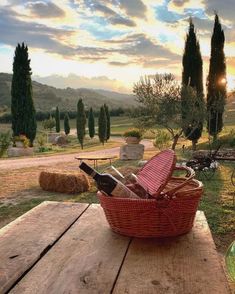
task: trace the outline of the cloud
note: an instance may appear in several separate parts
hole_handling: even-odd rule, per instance
[[[125,66],[131,65],[130,64],[130,62],[121,62],[113,61],[108,63],[111,65],[116,66],[122,66],[120,67]]]
[[[112,9],[108,7],[108,6],[101,3],[97,3],[97,1],[93,0],[84,0],[84,2],[85,6],[89,8],[92,12],[98,12],[102,13],[102,15],[106,17],[108,22],[114,25],[122,25],[130,27],[134,27],[136,25],[134,21],[128,18],[121,15]]]
[[[154,42],[148,37],[144,34],[136,34],[138,35],[128,36],[126,42],[128,39],[128,44],[121,49],[120,48],[120,52],[126,55],[131,56],[137,56],[149,58],[156,57],[166,57],[170,59],[171,58],[177,56],[177,55],[173,53],[169,50],[161,45]],[[129,42],[132,41],[131,43]]]
[[[92,3],[94,5],[90,6],[90,7],[92,11],[98,11],[102,12],[105,16],[115,16],[118,14],[115,11],[106,6],[99,3],[94,3],[96,2]]]
[[[130,0],[119,0],[120,6],[123,10],[124,9],[127,14],[128,15],[133,17],[144,18],[145,18],[145,14],[147,10],[147,8],[145,4],[140,0],[134,0],[136,1]]]
[[[29,2],[26,7],[28,7],[33,15],[37,17],[46,18],[56,18],[63,17],[65,16],[65,12],[59,7],[53,3],[52,2],[48,2],[38,1],[36,2]]]
[[[58,41],[56,41],[65,36],[72,36],[75,31],[70,31],[61,29],[57,29],[53,28],[33,22],[26,22],[16,19],[20,16],[11,10],[0,9],[0,43],[7,44],[13,46],[24,41],[27,45],[31,47],[44,49],[48,52],[53,53],[57,53],[63,55],[70,55],[74,54],[74,50],[70,47],[63,44]]]
[[[185,4],[189,2],[189,0],[172,0],[172,4],[175,6],[180,7],[184,6]]]
[[[124,18],[120,16],[116,16],[109,19],[109,20],[111,24],[118,25],[126,25],[124,26],[132,27],[136,26],[135,22],[129,19]]]
[[[225,0],[227,1],[215,0],[212,1],[208,0],[204,0],[205,6],[205,11],[210,15],[214,15],[214,11],[216,11],[221,18],[227,20],[231,21],[234,25],[234,0]]]
[[[69,74],[68,76],[64,77],[63,77],[59,75],[52,75],[44,77],[34,76],[33,75],[33,80],[35,80],[38,82],[43,83],[59,88],[65,88],[69,87],[74,88],[86,88],[99,89],[114,90],[122,92],[128,92],[131,90],[122,85],[119,81],[115,79],[111,79],[106,76],[99,76],[90,78],[83,76],[79,76],[75,74]]]

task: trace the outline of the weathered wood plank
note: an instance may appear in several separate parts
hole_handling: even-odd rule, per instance
[[[42,203],[8,225],[0,230],[0,293],[5,293],[18,279],[26,271],[37,261],[40,257],[66,230],[81,214],[88,206],[88,204],[78,204],[70,203],[50,202],[47,201]]]
[[[194,294],[198,293],[213,294],[224,294],[229,293],[228,285],[221,265],[219,261],[215,246],[206,220],[203,212],[197,213],[196,223],[193,229],[189,234],[175,238],[165,240],[147,239],[143,240],[139,239],[134,239],[131,244],[127,255],[113,292],[114,293],[131,293],[135,294],[139,293],[178,294],[187,293]]]
[[[223,294],[230,293],[223,269],[219,261],[215,246],[206,220],[204,214],[201,212],[197,214],[196,223],[193,229],[189,234],[179,237],[166,240],[146,239],[134,239],[131,244],[113,292],[117,294],[130,293],[136,294],[140,293],[177,294],[187,293],[194,294]]]
[[[130,238],[113,233],[109,228],[104,216],[102,209],[99,205],[91,205],[86,211],[78,220],[54,246],[33,268],[9,293],[28,293],[43,294],[48,293],[53,294],[68,293],[73,294],[82,293],[95,294],[99,293],[103,294],[110,293],[119,269],[130,241]]]

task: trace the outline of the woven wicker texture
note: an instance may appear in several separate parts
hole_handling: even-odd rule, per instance
[[[139,199],[121,198],[109,197],[99,192],[97,194],[104,211],[107,220],[113,231],[124,235],[136,237],[167,237],[180,235],[189,232],[192,228],[195,216],[198,206],[200,198],[203,192],[203,186],[201,182],[193,179],[194,175],[194,171],[186,167],[175,167],[175,169],[183,170],[187,172],[186,177],[172,177],[168,179],[164,186],[160,187],[161,192],[158,190],[156,199]],[[143,174],[143,170],[153,173],[151,163],[154,163],[153,167],[159,168],[157,162],[157,155],[147,163],[148,169],[144,168],[143,167],[141,175]],[[158,187],[160,182],[158,176],[156,177],[154,175],[150,178],[154,181],[156,179]],[[169,173],[169,165],[167,173],[158,169],[158,173],[163,173],[166,178]],[[171,160],[166,162],[175,162],[175,155],[170,154]],[[144,179],[148,179],[146,173]],[[154,189],[154,185],[152,185],[152,192]],[[144,182],[148,185],[148,181]],[[161,166],[165,166],[163,163]]]
[[[60,171],[56,170],[58,171],[42,171],[40,174],[39,179],[39,183],[42,189],[47,191],[51,191],[71,194],[88,191],[90,188],[90,183],[87,176],[83,173],[74,172],[72,173],[70,172]]]
[[[124,235],[136,237],[165,237],[181,235],[190,231],[192,227],[200,198],[202,194],[202,184],[195,180],[191,180],[183,188],[173,195],[172,199],[132,199],[108,197],[99,192],[98,195],[101,205],[103,208],[108,222],[113,231]],[[174,180],[174,179],[169,182],[170,189],[185,180],[183,179]]]

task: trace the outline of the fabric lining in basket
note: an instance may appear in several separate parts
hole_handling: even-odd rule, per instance
[[[167,181],[168,181],[172,174],[176,163],[176,158],[175,154],[173,150],[165,150],[154,156],[151,160],[146,163],[137,174],[138,181],[147,191],[150,195],[157,197],[157,196],[163,189]]]

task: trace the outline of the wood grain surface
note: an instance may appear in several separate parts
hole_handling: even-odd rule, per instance
[[[0,230],[0,293],[4,293],[39,259],[53,244],[64,232],[81,214],[88,206],[88,204],[80,204],[51,202],[43,202],[43,203],[22,216]]]
[[[198,212],[196,218],[195,226],[190,233],[176,238],[159,240],[160,239],[134,239],[131,244],[115,287],[113,293],[118,294],[126,293],[133,294],[143,293],[174,294],[225,294],[230,293],[224,272],[220,263],[214,243],[205,217],[203,212]]]
[[[99,205],[91,205],[86,211],[58,242],[34,267],[14,288],[10,293],[20,294],[24,293],[37,294],[48,293],[52,294],[67,293],[73,294],[88,293],[86,294],[98,293],[103,294],[110,293],[129,244],[130,238],[113,233],[109,228],[104,216],[102,209]]]

